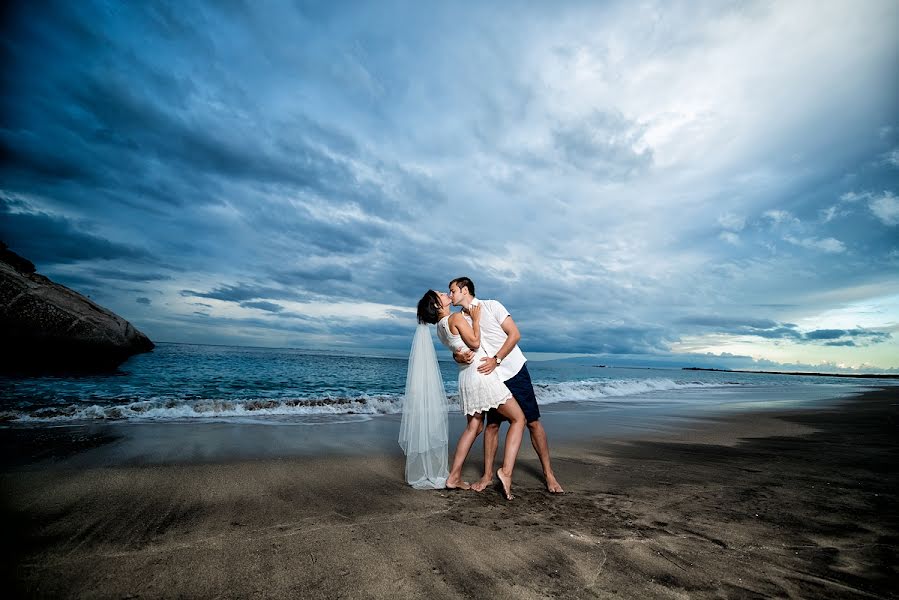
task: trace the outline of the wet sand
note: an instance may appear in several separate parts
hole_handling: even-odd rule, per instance
[[[5,589],[27,597],[66,597],[531,598],[896,598],[899,501],[899,388],[888,388],[815,410],[739,414],[686,424],[679,432],[642,439],[573,440],[548,426],[557,475],[568,493],[555,497],[542,490],[539,465],[531,448],[523,449],[516,477],[516,500],[507,504],[494,488],[483,493],[411,490],[402,480],[403,457],[386,443],[371,443],[371,453],[290,452],[280,457],[277,445],[289,429],[187,425],[160,442],[161,429],[69,428],[35,430],[0,429],[3,537]],[[464,474],[474,479],[482,466],[476,448]],[[392,424],[358,425],[384,429],[373,437],[382,439]],[[232,452],[221,452],[225,439],[233,443]]]

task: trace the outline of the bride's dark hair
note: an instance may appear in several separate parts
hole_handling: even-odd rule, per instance
[[[438,320],[438,311],[441,305],[439,295],[433,290],[428,290],[418,303],[417,312],[418,322],[424,324],[435,324]]]

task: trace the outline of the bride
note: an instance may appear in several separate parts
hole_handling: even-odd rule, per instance
[[[399,441],[407,455],[407,480],[415,487],[439,487],[469,489],[469,484],[461,479],[462,467],[473,443],[482,430],[485,412],[494,408],[511,422],[504,449],[503,465],[497,471],[506,499],[511,500],[512,476],[525,425],[525,416],[507,388],[495,372],[485,376],[478,372],[476,366],[479,361],[459,365],[458,384],[461,408],[468,424],[459,439],[448,477],[442,481],[434,460],[439,461],[441,432],[444,445],[446,439],[445,414],[445,396],[427,324],[436,324],[438,339],[452,351],[472,349],[478,358],[487,354],[480,346],[479,306],[470,307],[471,324],[459,313],[451,313],[449,295],[429,289],[419,302],[417,312],[419,326],[414,339],[407,377],[406,402]],[[442,410],[444,417],[443,430],[435,421]]]

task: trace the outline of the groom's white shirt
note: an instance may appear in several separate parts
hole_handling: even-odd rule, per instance
[[[473,297],[471,304],[481,306],[480,324],[481,344],[489,356],[494,356],[509,337],[502,328],[503,321],[510,316],[503,304],[495,300],[481,300]],[[526,362],[524,354],[516,344],[508,355],[502,359],[502,363],[495,370],[499,375],[500,379],[505,381],[513,377],[519,372]],[[468,319],[468,314],[463,313]]]

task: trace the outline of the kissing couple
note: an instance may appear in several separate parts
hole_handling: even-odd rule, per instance
[[[416,489],[471,489],[480,492],[490,485],[494,478],[493,466],[498,447],[499,427],[503,420],[511,422],[505,441],[502,466],[495,471],[507,500],[512,500],[512,477],[524,429],[528,428],[532,444],[541,462],[548,492],[556,493],[564,492],[552,470],[546,433],[540,421],[540,413],[524,355],[518,346],[520,332],[506,308],[497,300],[481,300],[475,297],[475,284],[468,277],[459,277],[449,283],[449,294],[428,289],[417,305],[418,325],[410,353],[403,416],[400,429],[399,442],[406,456],[406,480]],[[439,340],[452,351],[459,368],[458,385],[461,409],[468,422],[456,446],[451,469],[447,469],[446,395],[428,325],[435,325]],[[463,465],[475,440],[484,431],[484,474],[474,485],[463,481],[461,475]],[[452,312],[450,306],[462,307],[460,312]]]

